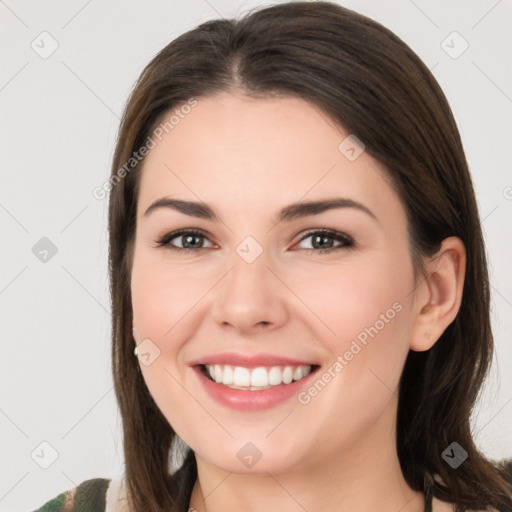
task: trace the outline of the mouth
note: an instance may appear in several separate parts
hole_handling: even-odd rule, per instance
[[[257,392],[279,387],[284,387],[304,379],[319,369],[319,365],[299,365],[277,366],[263,366],[250,368],[225,364],[200,364],[198,367],[201,373],[209,380],[217,384],[231,389]]]

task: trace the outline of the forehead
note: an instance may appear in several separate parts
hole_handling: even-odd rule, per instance
[[[264,205],[276,209],[285,202],[295,202],[304,197],[311,199],[342,194],[372,202],[380,202],[385,210],[390,201],[398,200],[388,183],[389,179],[383,167],[364,151],[354,160],[349,160],[342,150],[350,143],[349,134],[316,106],[299,98],[287,97],[263,99],[254,99],[239,95],[223,93],[213,97],[197,98],[197,105],[186,114],[174,118],[174,122],[161,137],[145,159],[142,172],[139,202],[139,209],[160,197],[167,195],[195,200],[202,199],[212,204],[223,204],[228,197],[232,206]]]
[[[339,156],[338,145],[343,134],[328,118],[312,105],[298,98],[251,99],[245,96],[223,93],[214,97],[198,98],[196,106],[180,119],[174,118],[175,123],[147,159],[148,166],[155,160],[169,157],[176,163],[183,161],[198,170],[215,165],[217,161],[229,162],[230,174],[237,169],[241,171],[248,166],[261,165],[260,173],[270,169],[275,175],[284,162],[287,167],[306,158],[309,167],[319,167],[328,162],[332,163]]]

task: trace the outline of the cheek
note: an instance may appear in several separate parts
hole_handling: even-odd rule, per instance
[[[155,256],[141,251],[135,255],[131,280],[131,293],[136,343],[145,343],[151,353],[157,355],[148,366],[140,362],[141,370],[148,388],[155,401],[172,425],[179,425],[186,415],[175,415],[174,411],[185,411],[190,404],[190,397],[184,390],[183,385],[187,388],[190,371],[186,365],[184,359],[189,342],[197,336],[197,329],[205,315],[202,299],[215,283],[215,277],[204,268],[193,271],[183,268],[178,265],[168,265],[160,258],[157,262]]]
[[[180,364],[181,349],[192,335],[190,322],[194,305],[204,292],[197,280],[186,279],[183,274],[175,269],[167,269],[142,255],[135,259],[132,271],[131,286],[132,305],[136,339],[140,347],[145,346],[151,354],[150,364],[145,364],[139,355],[139,362],[142,374],[147,387],[155,402],[173,428],[179,432],[186,431],[193,418],[189,418],[187,412],[190,408],[190,398],[183,390],[185,375],[184,365]]]
[[[297,277],[291,287],[316,316],[312,317],[315,327],[315,337],[331,354],[330,374],[325,376],[325,380],[333,381],[332,407],[342,404],[345,410],[357,410],[361,403],[368,404],[366,411],[376,413],[389,399],[393,391],[398,385],[402,370],[409,348],[409,337],[413,280],[412,268],[408,271],[407,253],[401,258],[391,257],[358,264],[321,269],[310,275],[310,279],[300,281]]]
[[[131,289],[134,324],[139,337],[164,341],[173,337],[175,327],[182,322],[198,302],[205,291],[204,280],[199,277],[191,278],[190,272],[184,272],[175,266],[166,268],[165,264],[151,262],[145,263],[142,256],[139,260],[135,260],[132,272]]]
[[[408,270],[407,253],[402,257],[393,256],[355,259],[344,264],[312,268],[307,271],[290,270],[285,279],[305,307],[298,303],[296,307],[297,314],[302,311],[312,319],[310,325],[315,325],[317,336],[334,352],[348,349],[351,341],[357,338],[362,344],[378,337],[382,345],[405,338],[398,335],[409,316],[405,309],[411,301],[413,286],[413,278],[412,269]]]

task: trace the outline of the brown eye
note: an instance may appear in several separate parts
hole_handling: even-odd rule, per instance
[[[158,246],[164,246],[172,250],[182,251],[185,250],[192,251],[207,248],[203,245],[205,240],[208,240],[203,232],[195,230],[182,230],[173,232],[166,235],[157,242]],[[182,246],[177,246],[170,242],[177,239],[179,240]]]
[[[339,232],[330,230],[318,230],[310,232],[301,238],[300,242],[311,238],[310,248],[305,248],[306,252],[327,253],[336,250],[353,247],[355,245],[353,241],[349,236]],[[338,241],[338,245],[334,244]]]

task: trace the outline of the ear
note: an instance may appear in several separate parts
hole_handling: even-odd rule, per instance
[[[449,237],[444,239],[437,254],[425,264],[426,270],[426,277],[422,277],[415,290],[410,344],[410,348],[415,351],[425,351],[431,348],[455,318],[459,310],[461,304],[466,265],[466,252],[463,242],[457,237]]]

